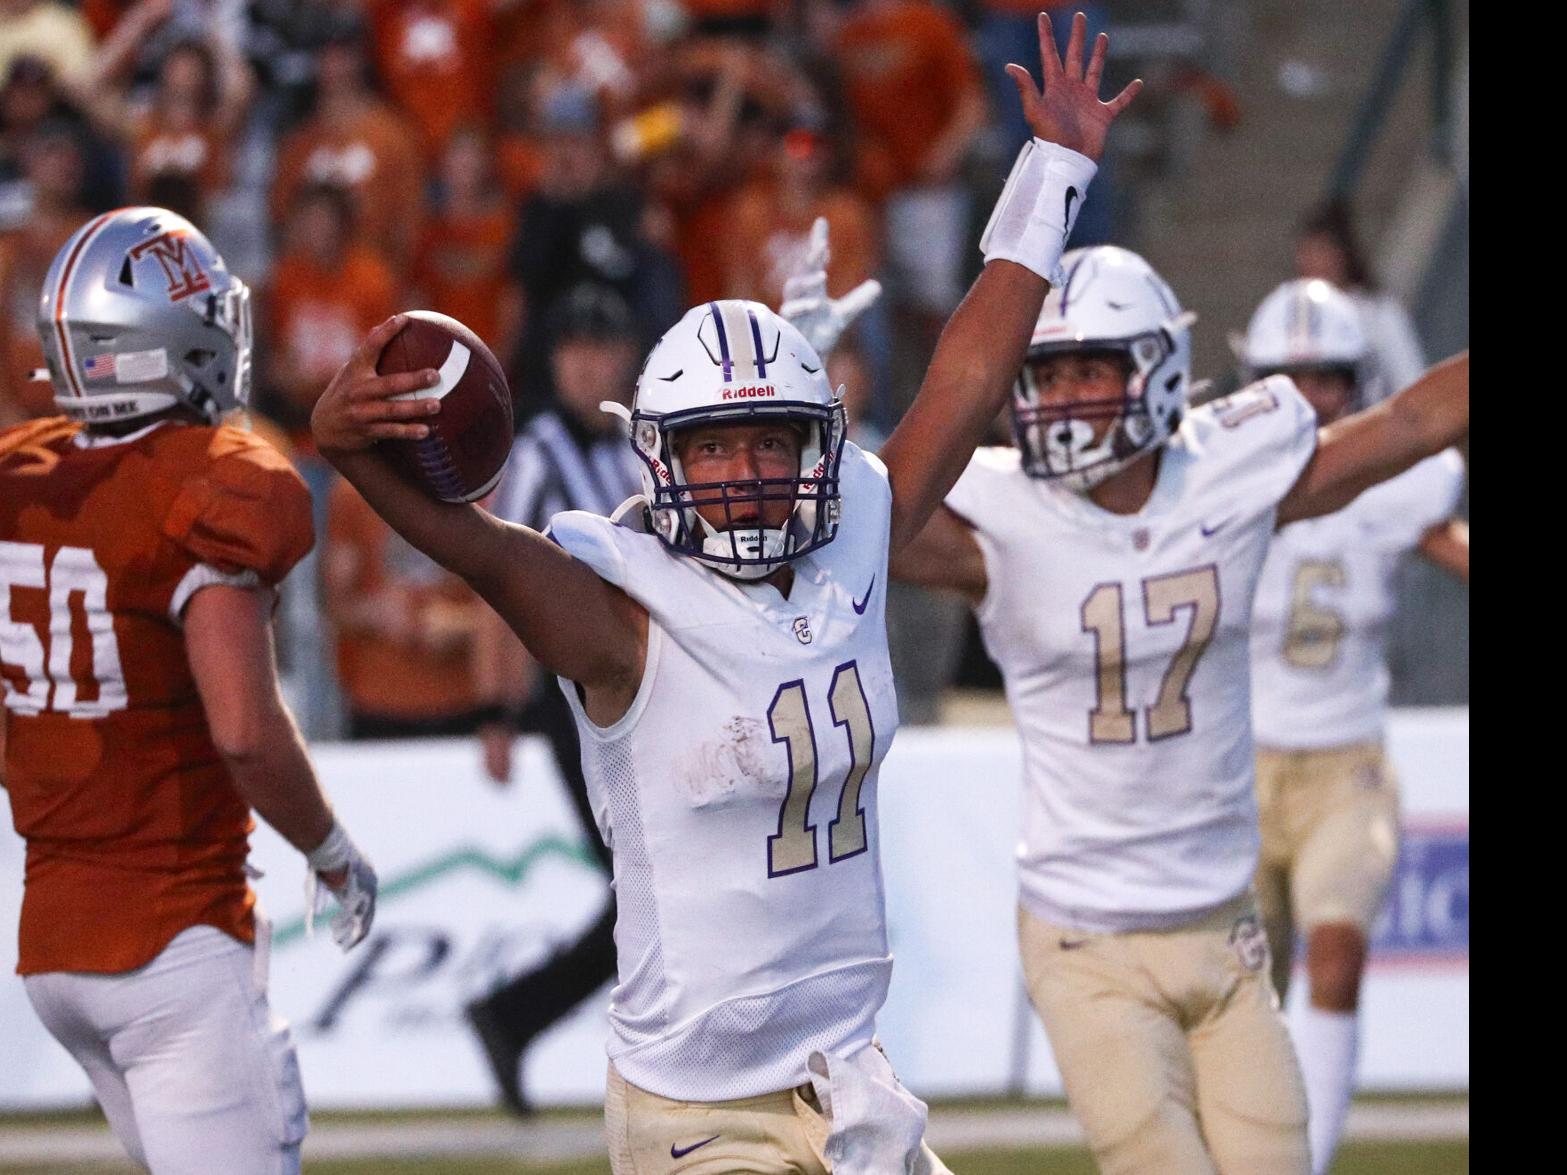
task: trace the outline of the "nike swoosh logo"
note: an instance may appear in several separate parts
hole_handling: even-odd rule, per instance
[[[850,600],[856,614],[863,614],[866,610],[875,581],[874,573],[862,602]]]
[[[670,1150],[671,1157],[677,1159],[685,1156],[693,1151],[718,1139],[721,1135],[716,1135],[684,1148],[679,1148],[672,1144]]]
[[[1206,523],[1200,523],[1200,530],[1203,537],[1210,537],[1221,529],[1228,525],[1234,519],[1226,519],[1211,526]]]
[[[1089,940],[1085,939],[1071,940],[1063,938],[1059,940],[1059,945],[1062,950],[1071,950],[1080,948],[1088,944]]]
[[[1068,186],[1065,195],[1065,208],[1064,229],[1069,232],[1072,225],[1072,215],[1073,205],[1079,198],[1078,190],[1073,186]]]

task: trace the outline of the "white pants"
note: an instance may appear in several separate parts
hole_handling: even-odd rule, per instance
[[[190,927],[176,936],[152,962],[139,969],[118,974],[48,973],[24,977],[27,994],[44,1025],[87,1073],[115,1135],[132,1157],[158,1175],[293,1175],[301,1170],[299,1150],[308,1122],[297,1060],[288,1026],[270,1010],[266,996],[267,924],[257,917],[258,951],[209,926]]]

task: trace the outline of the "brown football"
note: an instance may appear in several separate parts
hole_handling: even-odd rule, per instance
[[[421,441],[396,440],[384,442],[391,461],[410,479],[444,502],[473,502],[491,491],[499,480],[513,441],[513,404],[504,371],[486,344],[460,321],[429,310],[405,311],[408,322],[385,346],[376,367],[380,375],[432,368],[441,374],[437,385],[398,398],[440,398],[441,412],[425,420],[431,432]]]

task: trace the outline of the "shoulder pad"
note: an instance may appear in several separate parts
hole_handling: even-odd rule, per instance
[[[254,570],[266,584],[277,584],[310,550],[314,541],[310,493],[288,460],[258,437],[226,426],[207,433],[208,442],[195,467],[186,474],[165,519],[164,535],[190,553],[196,561],[214,565],[224,571]]]
[[[1290,491],[1315,453],[1317,426],[1314,410],[1287,376],[1275,375],[1191,411],[1180,434],[1195,454],[1201,454],[1205,480],[1213,480],[1216,492],[1239,491],[1262,508],[1272,508]]]

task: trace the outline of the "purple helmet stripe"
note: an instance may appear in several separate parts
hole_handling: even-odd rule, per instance
[[[763,357],[764,351],[758,321],[754,311],[747,309],[754,349],[758,379],[766,379],[766,364]]]
[[[729,347],[726,330],[723,320],[721,310],[717,302],[710,302],[709,306],[716,328],[720,348],[724,382],[731,382],[733,374],[733,361]]]

